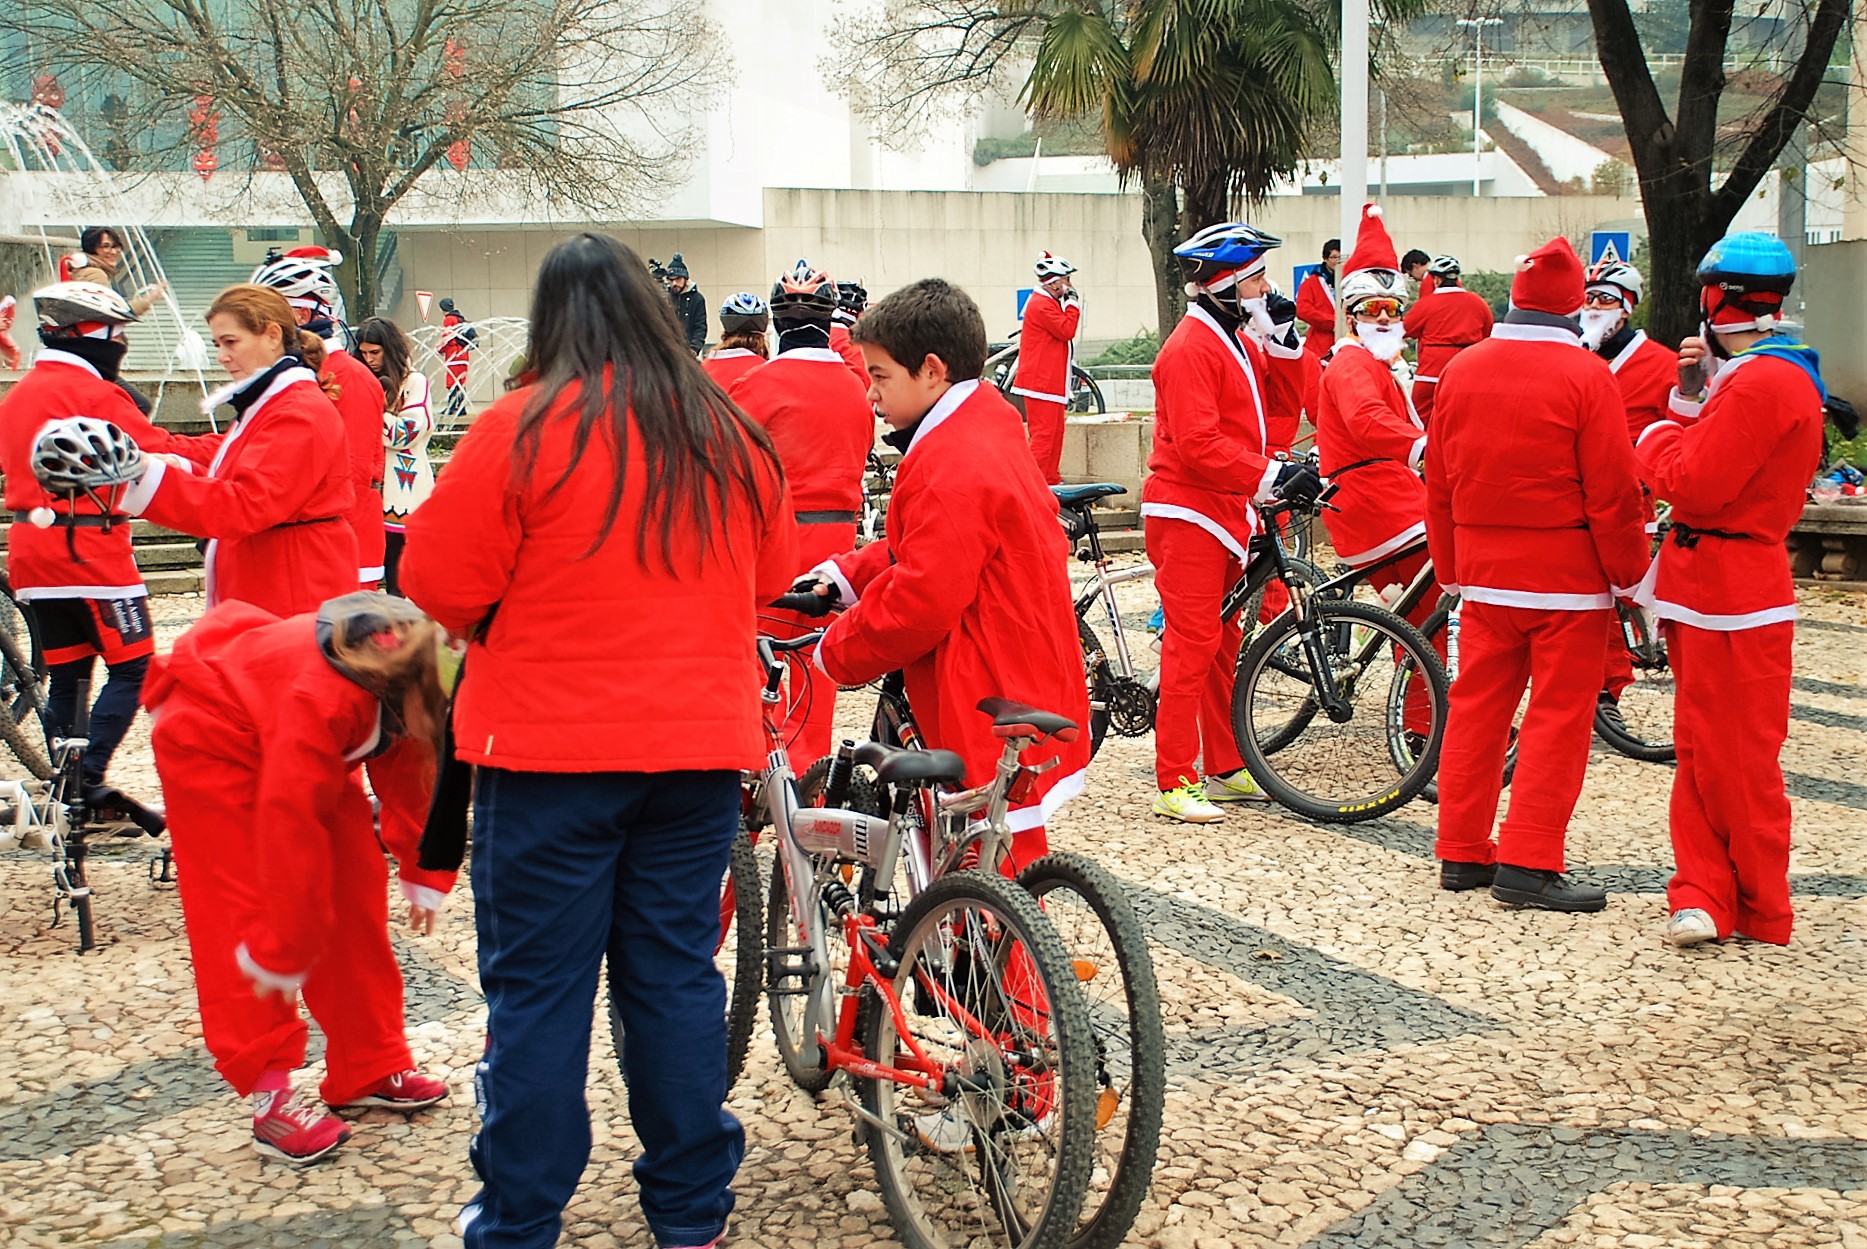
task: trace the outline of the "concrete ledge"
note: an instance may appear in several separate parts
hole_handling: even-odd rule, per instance
[[[1137,506],[1146,463],[1152,449],[1153,421],[1151,416],[1110,413],[1101,417],[1072,417],[1067,421],[1060,471],[1066,483],[1113,482],[1127,487],[1128,495],[1111,500],[1112,506]]]

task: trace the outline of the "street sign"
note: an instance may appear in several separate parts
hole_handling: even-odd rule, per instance
[[[1290,294],[1293,299],[1295,294],[1307,277],[1319,271],[1323,266],[1319,263],[1313,263],[1294,266],[1292,271],[1293,275],[1293,283]]]
[[[1023,320],[1026,306],[1033,293],[1035,288],[1021,288],[1015,291],[1016,309],[1016,316],[1019,321]]]
[[[432,292],[417,289],[415,296],[420,317],[424,323],[428,320],[432,297]]]
[[[1625,262],[1630,259],[1632,250],[1631,233],[1627,231],[1592,231],[1590,237],[1590,265],[1596,264],[1606,260]]]

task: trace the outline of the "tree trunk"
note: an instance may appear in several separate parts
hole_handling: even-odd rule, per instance
[[[1695,189],[1644,189],[1644,211],[1649,226],[1650,272],[1646,296],[1648,312],[1647,334],[1667,347],[1676,347],[1682,338],[1699,332],[1699,286],[1695,275],[1698,262],[1725,230],[1730,220],[1704,219],[1704,208]]]
[[[378,251],[383,221],[379,214],[367,217],[359,216],[352,224],[357,253],[353,271],[356,290],[356,304],[349,312],[351,323],[355,324],[378,314],[377,304],[379,293],[378,270]]]
[[[1142,180],[1143,208],[1142,230],[1152,262],[1157,304],[1157,333],[1163,341],[1184,314],[1185,302],[1183,278],[1171,250],[1179,243],[1177,194],[1171,178],[1144,176]]]

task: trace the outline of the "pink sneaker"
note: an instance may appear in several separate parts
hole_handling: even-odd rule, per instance
[[[412,1111],[433,1105],[445,1099],[448,1089],[443,1081],[424,1075],[413,1068],[388,1077],[362,1096],[343,1104],[343,1108],[381,1107],[406,1111]]]
[[[294,1165],[306,1165],[320,1161],[351,1136],[350,1128],[321,1107],[297,1096],[288,1089],[260,1094],[253,1125],[255,1149],[262,1154]]]

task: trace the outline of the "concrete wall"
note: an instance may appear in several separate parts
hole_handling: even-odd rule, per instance
[[[765,191],[763,229],[706,226],[639,228],[602,224],[644,255],[666,260],[679,249],[714,310],[724,296],[741,289],[767,291],[775,275],[805,256],[839,276],[860,277],[876,296],[924,276],[944,276],[962,285],[979,301],[993,337],[1015,326],[1015,291],[1031,284],[1030,266],[1046,248],[1077,263],[1085,302],[1082,336],[1089,342],[1123,338],[1155,323],[1151,266],[1140,233],[1140,199],[1134,195],[940,193],[790,189]],[[1458,255],[1468,270],[1509,270],[1516,256],[1560,233],[1578,241],[1597,228],[1644,230],[1638,200],[1606,197],[1494,198],[1391,197],[1385,216],[1398,248]],[[405,275],[403,302],[391,314],[414,325],[413,290],[453,296],[469,316],[526,315],[531,281],[545,252],[574,228],[466,230],[402,228],[398,242]],[[1292,288],[1292,267],[1318,260],[1322,243],[1337,233],[1338,201],[1332,197],[1277,197],[1251,213],[1251,220],[1285,239],[1271,273],[1286,290]]]
[[[1808,247],[1803,275],[1806,325],[1802,337],[1821,352],[1823,377],[1830,390],[1860,406],[1867,406],[1867,320],[1862,317],[1862,291],[1867,282],[1867,241],[1853,241]]]
[[[1597,168],[1605,162],[1616,160],[1611,154],[1531,114],[1502,101],[1495,103],[1496,116],[1500,124],[1528,144],[1559,181],[1581,180],[1583,186],[1591,186]],[[1630,186],[1633,171],[1629,164]]]

